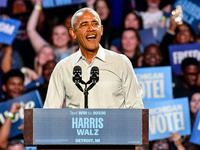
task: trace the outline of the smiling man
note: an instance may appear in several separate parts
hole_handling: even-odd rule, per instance
[[[87,8],[82,8],[75,13],[72,18],[72,27],[70,31],[72,38],[77,39],[79,44],[79,50],[75,53],[64,59],[57,64],[51,76],[46,99],[44,104],[44,108],[62,108],[63,100],[66,99],[66,108],[84,108],[84,95],[76,86],[72,80],[73,74],[73,68],[76,66],[80,66],[82,70],[82,80],[86,82],[90,79],[90,72],[92,67],[97,66],[99,69],[99,80],[95,86],[89,91],[88,100],[88,108],[144,108],[141,96],[142,94],[142,90],[138,83],[137,79],[130,61],[125,55],[119,54],[105,49],[101,47],[99,43],[103,32],[103,28],[99,15],[93,9]],[[83,89],[84,89],[84,85],[81,85]]]

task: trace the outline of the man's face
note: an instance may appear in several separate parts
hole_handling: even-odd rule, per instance
[[[7,99],[10,99],[15,98],[23,94],[24,92],[24,90],[23,79],[19,77],[10,77],[7,82],[7,83],[2,86],[4,93],[5,91],[7,95]]]
[[[184,83],[184,84],[187,88],[191,88],[195,86],[196,86],[197,81],[198,77],[199,70],[198,66],[194,65],[190,65],[186,67],[184,71],[181,72],[181,75],[183,75]]]
[[[103,32],[103,26],[101,26],[100,21],[94,12],[90,11],[85,11],[87,12],[82,12],[78,14],[77,13],[77,17],[75,21],[75,31],[74,29],[70,29],[70,33],[73,39],[75,39],[77,38],[79,43],[80,49],[83,51],[97,51],[99,47],[99,43]]]

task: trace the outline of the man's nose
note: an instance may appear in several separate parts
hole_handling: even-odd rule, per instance
[[[93,25],[89,25],[88,30],[90,31],[94,31],[95,29]]]

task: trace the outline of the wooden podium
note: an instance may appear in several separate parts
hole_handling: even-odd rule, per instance
[[[25,109],[24,116],[24,144],[28,146],[37,146],[37,150],[44,150],[69,149],[67,150],[74,149],[78,150],[85,149],[133,149],[137,150],[139,145],[148,145],[148,126],[149,114],[148,109],[47,109],[35,108],[33,109]]]

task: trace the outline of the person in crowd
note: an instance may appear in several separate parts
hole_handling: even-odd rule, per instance
[[[25,150],[24,144],[19,140],[18,139],[14,139],[14,140],[9,141],[7,145],[5,150]]]
[[[181,64],[181,77],[182,77],[181,81],[176,79],[176,78],[174,79],[175,85],[174,90],[173,88],[174,98],[183,97],[189,97],[189,98],[196,92],[200,91],[200,87],[198,85],[197,87],[197,82],[199,71],[199,62],[194,58],[188,57],[184,59]]]
[[[67,54],[68,55],[72,54],[73,48],[71,47],[69,47],[70,37],[68,31],[68,30],[64,25],[60,24],[61,25],[56,25],[52,30],[52,41],[54,49],[55,56],[55,60],[58,62],[63,54]],[[42,4],[43,0],[37,0],[34,8],[28,21],[27,28],[27,32],[32,45],[37,54],[43,45],[48,45],[47,41],[44,40],[41,36],[36,30],[37,22],[40,12],[42,8]]]
[[[172,132],[170,136],[168,140],[168,138],[164,139],[155,140],[150,142],[149,149],[150,150],[170,150],[174,149],[172,147],[172,143],[169,141],[172,141],[177,149],[178,150],[186,150],[181,141],[181,135],[179,133],[175,132]]]
[[[170,20],[170,25],[169,29],[168,29],[166,34],[163,38],[162,42],[160,44],[160,49],[162,53],[163,56],[165,56],[163,60],[164,65],[170,65],[169,58],[168,47],[169,45],[178,44],[184,44],[193,43],[194,41],[195,35],[194,31],[189,24],[185,23],[178,25],[175,21],[171,15]]]
[[[142,19],[139,13],[139,11],[138,13],[135,9],[134,11],[132,11],[126,14],[124,18],[123,16],[124,19],[122,19],[119,29],[118,34],[121,35],[124,30],[127,29],[134,28],[132,29],[138,30],[143,29],[143,24]],[[121,44],[121,38],[119,37],[116,38],[112,40],[111,50],[115,51],[119,53]]]
[[[23,94],[24,92],[24,83],[23,85],[24,80],[24,76],[21,72],[20,70],[10,70],[10,71],[6,73],[3,77],[3,84],[2,88],[5,93],[6,96],[4,101],[8,101],[9,100],[17,97]],[[15,114],[18,112],[21,107],[22,106],[18,103],[12,103],[9,113],[6,114],[6,118],[4,123],[2,124],[0,124],[0,149],[5,149],[6,145],[7,145],[10,132],[12,122],[12,118],[13,120]],[[18,128],[20,129],[23,127],[21,126]]]
[[[195,93],[191,96],[189,103],[190,110],[191,122],[191,131],[192,131],[194,124],[198,111],[200,107],[200,93],[199,91]],[[186,136],[183,142],[184,147],[188,150],[199,150],[200,148],[200,146],[189,142],[190,136],[189,134],[188,136]]]
[[[111,43],[112,40],[118,36],[117,33],[117,29],[115,29],[112,25],[111,19],[111,15],[110,14],[112,9],[110,4],[108,0],[96,0],[95,4],[94,2],[94,7],[97,12],[99,15],[102,22],[102,24],[104,28],[104,34],[102,36],[100,43],[104,48],[110,49]]]
[[[147,10],[143,12],[144,11],[140,12],[143,22],[143,25],[144,29],[152,28],[153,30],[153,34],[155,38],[157,35],[157,28],[160,27],[165,27],[165,20],[162,20],[163,13],[162,10],[159,9],[159,7],[161,0],[146,0],[147,4]]]
[[[53,70],[56,65],[56,61],[54,60],[50,60],[46,62],[43,66],[42,72],[42,76],[44,80],[44,83],[41,85],[37,87],[37,86],[33,88],[28,90],[29,91],[38,89],[37,90],[39,91],[41,98],[43,102],[44,103],[46,96],[49,82],[51,74],[52,74]]]
[[[139,56],[141,57],[139,58],[137,64],[138,62],[137,67],[149,67],[162,66],[162,63],[163,57],[160,50],[158,46],[154,44],[151,44],[146,47],[145,48],[143,55]]]
[[[123,31],[121,38],[121,52],[127,56],[130,60],[134,68],[135,67],[137,66],[137,61],[140,55],[141,55],[140,48],[140,39],[138,34],[136,30],[134,29],[127,29]]]
[[[75,39],[77,39],[80,47],[79,51],[61,61],[61,62],[57,64],[51,76],[50,80],[46,99],[44,104],[44,108],[61,108],[64,100],[66,97],[66,108],[85,108],[84,96],[82,92],[78,89],[72,79],[74,67],[80,66],[82,69],[83,75],[81,75],[83,81],[87,80],[89,76],[90,69],[95,66],[99,67],[99,72],[100,78],[96,85],[89,92],[88,103],[88,108],[144,108],[143,103],[141,98],[142,90],[137,80],[130,61],[127,57],[105,49],[99,44],[101,37],[103,33],[103,27],[99,16],[97,12],[92,9],[88,8],[84,8],[79,10],[73,15],[72,20],[72,27],[70,31],[71,36]]]
[[[50,46],[43,46],[40,50],[35,57],[35,60],[34,65],[35,71],[38,75],[42,75],[43,70],[43,66],[49,61],[54,60],[54,51],[52,47]]]

